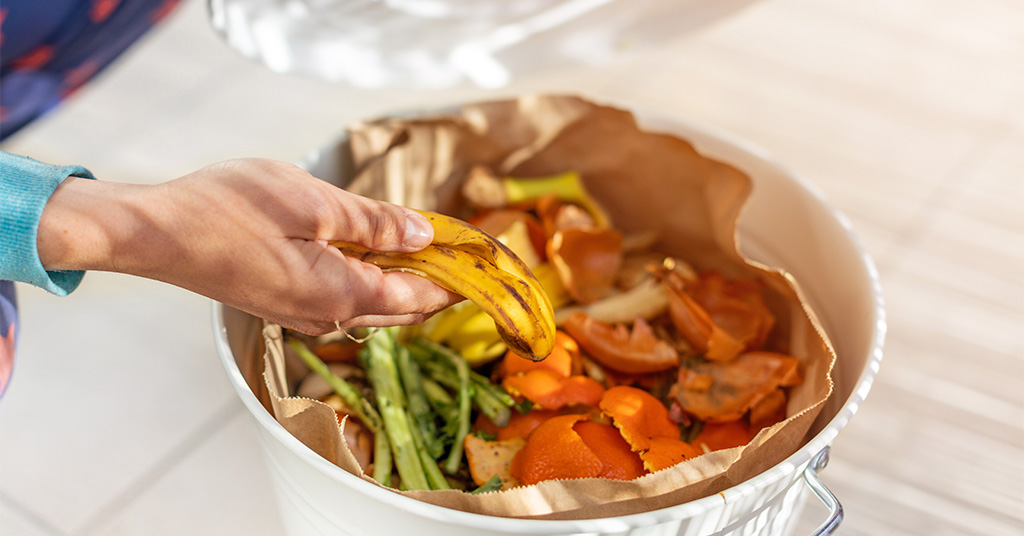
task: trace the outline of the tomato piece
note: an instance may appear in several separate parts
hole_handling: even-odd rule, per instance
[[[781,388],[776,388],[751,406],[749,419],[751,428],[758,431],[762,429],[773,425],[786,419],[786,414],[787,398],[785,393]]]
[[[605,367],[626,373],[639,374],[668,370],[678,365],[678,355],[673,347],[656,336],[648,323],[638,316],[631,330],[623,324],[610,325],[595,320],[584,313],[576,313],[568,318],[563,327],[579,344],[588,355]]]
[[[764,343],[774,324],[774,317],[768,308],[757,283],[750,279],[740,278],[729,280],[715,271],[700,275],[698,282],[688,289],[694,300],[706,310],[713,322],[745,345],[745,351],[759,349]]]
[[[716,325],[704,309],[691,297],[683,291],[672,288],[669,297],[669,313],[674,326],[693,347],[698,353],[702,353],[709,359],[717,361],[726,361],[732,359],[742,351],[743,345],[724,330]]]

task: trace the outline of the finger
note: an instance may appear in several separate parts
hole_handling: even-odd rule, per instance
[[[400,272],[381,273],[382,280],[380,290],[372,299],[372,303],[365,303],[359,311],[361,315],[379,315],[390,316],[410,314],[423,314],[428,316],[464,299],[463,297],[447,290],[417,275]]]
[[[425,217],[413,210],[393,204],[367,198],[342,190],[338,190],[337,197],[342,215],[343,228],[338,229],[338,236],[334,239],[352,242],[379,251],[417,251],[430,244],[433,238],[433,227]]]
[[[415,314],[391,315],[363,315],[351,318],[346,321],[328,322],[296,322],[290,319],[284,319],[276,322],[285,328],[312,336],[319,336],[339,330],[349,330],[359,328],[368,328],[415,325],[422,323],[432,316],[432,314],[414,313]]]
[[[342,264],[327,269],[326,289],[335,289],[326,291],[320,298],[334,304],[333,320],[345,321],[356,316],[371,315],[390,316],[412,314],[431,314],[463,299],[459,294],[452,293],[417,275],[399,272],[383,272],[379,267],[343,256],[338,250],[328,250],[324,260],[330,263],[336,260]]]
[[[405,315],[365,315],[353,318],[346,322],[339,323],[341,329],[367,328],[379,327],[402,326],[420,324],[432,315],[426,314],[407,314]]]

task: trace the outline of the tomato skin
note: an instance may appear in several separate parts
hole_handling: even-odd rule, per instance
[[[610,325],[596,320],[583,313],[576,313],[568,318],[563,327],[577,342],[586,353],[602,365],[617,371],[634,374],[640,374],[666,371],[678,365],[679,357],[675,349],[667,343],[656,336],[647,322],[638,316],[631,330],[623,324]]]

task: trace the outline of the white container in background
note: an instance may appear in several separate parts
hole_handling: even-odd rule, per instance
[[[295,73],[362,88],[448,88],[467,85],[490,88],[505,86],[517,75],[563,68],[598,65],[672,39],[733,13],[753,0],[208,0],[210,22],[229,45],[243,55],[260,61],[275,72]]]
[[[636,114],[647,130],[671,132],[693,143],[707,156],[730,163],[748,174],[754,182],[753,192],[739,219],[740,250],[748,257],[789,271],[796,278],[834,344],[839,358],[833,371],[835,391],[816,420],[802,449],[767,471],[720,494],[647,513],[619,517],[569,521],[509,519],[467,513],[423,503],[377,487],[329,463],[295,439],[265,410],[245,382],[234,356],[249,352],[260,336],[260,320],[216,303],[213,320],[219,354],[235,389],[253,417],[285,525],[292,536],[321,535],[376,536],[380,535],[455,536],[508,535],[737,536],[741,535],[778,536],[791,534],[809,488],[831,507],[831,517],[815,533],[830,534],[841,520],[841,508],[817,480],[815,470],[822,468],[830,444],[863,402],[880,364],[885,325],[881,293],[874,265],[856,240],[847,220],[827,204],[813,186],[785,171],[762,152],[726,135],[657,114]],[[301,165],[319,177],[343,186],[348,181],[345,139],[310,154]]]

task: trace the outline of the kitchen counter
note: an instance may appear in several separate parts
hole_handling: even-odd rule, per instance
[[[536,91],[581,92],[592,98],[656,109],[734,134],[764,148],[786,167],[815,185],[849,220],[880,269],[889,327],[881,370],[866,402],[833,444],[831,463],[821,476],[847,509],[841,535],[1024,535],[1024,11],[1018,1],[765,0],[710,28],[607,67],[532,74],[499,91],[367,91],[274,73],[226,48],[206,22],[204,2],[190,0],[100,77],[50,115],[6,141],[1,149],[56,163],[85,165],[103,180],[160,183],[219,160],[253,155],[291,161],[333,139],[352,120],[384,113]],[[12,382],[0,405],[0,533],[21,536],[211,534],[278,535],[283,529],[249,417],[228,382],[214,349],[209,300],[163,284],[107,273],[89,273],[78,290],[64,299],[21,285],[22,335]],[[807,506],[797,534],[807,534],[825,514],[822,506]]]

